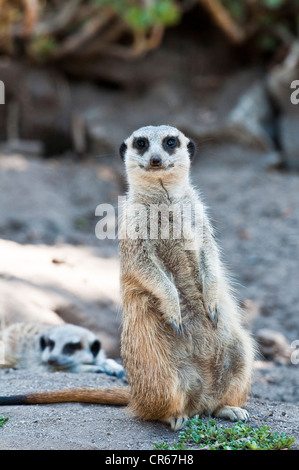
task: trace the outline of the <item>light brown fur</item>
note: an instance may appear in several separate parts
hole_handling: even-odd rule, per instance
[[[243,419],[248,415],[240,407],[245,403],[250,386],[253,357],[253,345],[250,336],[241,326],[239,309],[235,301],[221,262],[211,226],[199,196],[189,183],[189,158],[187,150],[188,140],[175,128],[144,128],[133,134],[134,138],[148,136],[151,144],[153,139],[157,145],[151,153],[156,155],[159,142],[163,141],[164,135],[179,136],[181,146],[170,157],[160,150],[165,170],[147,168],[143,173],[137,167],[150,159],[150,150],[139,157],[133,150],[132,138],[126,140],[127,147],[125,157],[129,186],[127,214],[120,232],[123,237],[120,242],[123,310],[122,355],[131,386],[130,410],[143,419],[156,419],[169,422],[174,429],[182,425],[186,417],[205,412],[233,419]],[[184,239],[127,239],[122,232],[124,226],[138,225],[135,212],[129,209],[136,204],[144,204],[150,221],[150,206],[154,204],[177,205],[189,204],[202,206],[202,232],[192,241]],[[175,161],[174,169],[168,170],[169,161]],[[177,310],[173,299],[177,296],[179,303]]]
[[[39,362],[40,351],[39,344],[39,337],[43,334],[47,333],[51,328],[51,325],[32,323],[26,323],[20,322],[12,324],[0,331],[0,340],[4,348],[4,360],[0,365],[1,368],[6,368],[18,366],[21,368],[27,368],[27,364],[31,364],[34,369]]]
[[[128,404],[132,413],[145,420],[159,420],[169,423],[174,431],[183,426],[186,419],[195,414],[207,413],[230,419],[246,419],[248,415],[241,407],[245,402],[250,388],[254,349],[250,335],[241,326],[240,313],[221,262],[211,226],[199,196],[189,183],[190,149],[189,140],[176,129],[166,126],[154,127],[150,126],[134,132],[120,148],[125,161],[129,185],[126,216],[122,222],[120,231],[121,289],[123,304],[122,355],[131,388],[123,388],[119,404]],[[125,236],[126,226],[138,225],[135,212],[129,210],[136,203],[143,204],[149,216],[151,204],[197,204],[202,206],[202,233],[195,236],[194,240],[178,239],[131,239]],[[73,390],[66,392],[47,392],[47,402],[62,401],[84,401],[116,404],[120,391],[118,387],[114,389],[87,390]],[[168,136],[174,136],[179,140],[175,152],[164,147]],[[147,138],[150,144],[146,151],[136,149],[136,138]],[[162,157],[161,169],[151,169],[150,158],[157,154]],[[26,403],[41,403],[45,394],[26,396]]]

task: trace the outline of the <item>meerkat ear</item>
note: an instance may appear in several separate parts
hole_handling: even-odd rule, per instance
[[[90,345],[90,349],[94,357],[96,357],[101,348],[101,344],[99,340],[94,340],[92,344]]]
[[[125,155],[127,148],[127,146],[124,141],[120,146],[119,151],[121,159],[123,160],[125,159]]]
[[[196,152],[196,146],[193,140],[191,139],[189,139],[189,141],[187,145],[187,147],[189,154],[190,160],[192,160]]]

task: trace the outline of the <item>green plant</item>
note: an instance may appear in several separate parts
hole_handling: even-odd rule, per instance
[[[184,429],[179,436],[178,442],[174,443],[172,447],[165,443],[154,443],[154,448],[159,449],[187,450],[196,449],[221,450],[272,450],[289,449],[293,443],[295,439],[283,433],[279,434],[270,432],[269,427],[263,426],[257,428],[253,428],[239,421],[231,427],[225,427],[219,424],[216,420],[212,419],[206,421],[200,420],[198,414],[193,418],[188,421]]]
[[[0,426],[1,428],[4,424],[8,419],[9,418],[5,418],[1,416],[0,417]]]
[[[150,2],[141,2],[137,0],[133,1],[113,0],[96,0],[96,5],[100,7],[109,7],[115,10],[116,13],[126,21],[128,25],[134,29],[146,29],[157,24],[165,26],[169,26],[178,22],[182,13],[179,7],[174,0],[153,0]]]

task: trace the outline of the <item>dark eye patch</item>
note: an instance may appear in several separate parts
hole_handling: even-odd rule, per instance
[[[138,153],[142,155],[148,150],[149,146],[149,142],[147,138],[143,137],[137,137],[139,138],[135,138],[133,142],[133,146],[138,152]]]
[[[78,343],[67,343],[64,347],[62,352],[65,354],[70,355],[76,352],[77,351],[82,349],[82,346],[80,342],[76,342]]]
[[[43,335],[40,339],[40,346],[41,350],[47,349],[45,348],[48,347],[49,347],[50,351],[52,351],[55,345],[55,342],[44,336]]]
[[[165,138],[164,138],[162,143],[164,150],[168,152],[170,154],[174,152],[176,148],[180,146],[180,142],[178,138],[173,136],[169,136]]]
[[[127,151],[127,146],[124,141],[120,146],[119,149],[120,156],[123,161],[125,159],[126,149]]]
[[[189,154],[190,160],[192,160],[196,152],[196,146],[194,142],[190,139],[187,145],[187,147]]]
[[[93,340],[95,341],[91,344],[90,349],[94,357],[96,357],[98,353],[101,348],[101,344],[99,340]]]

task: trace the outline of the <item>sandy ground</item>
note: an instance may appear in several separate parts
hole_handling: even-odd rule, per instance
[[[154,450],[154,442],[160,443],[165,442],[171,444],[176,441],[179,433],[172,432],[167,425],[153,422],[142,422],[129,416],[124,407],[113,407],[72,403],[67,404],[0,407],[0,414],[10,418],[0,432],[0,449],[21,450],[98,450]],[[102,376],[87,374],[78,375],[61,373],[35,375],[24,371],[11,371],[7,373],[1,371],[0,375],[1,385],[1,393],[9,394],[12,389],[20,392],[79,386],[98,386],[123,384],[119,379],[115,380]],[[251,397],[248,406],[250,416],[249,425],[254,426],[268,425],[272,431],[283,432],[296,438],[296,443],[292,446],[299,450],[298,407],[293,403],[283,403],[279,401],[276,394],[276,399],[267,399],[267,391],[263,390],[259,399]],[[224,425],[228,425],[225,421],[219,420]],[[258,386],[252,390],[259,390]]]

